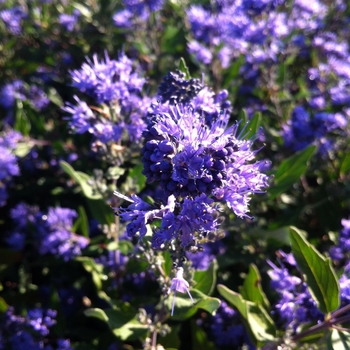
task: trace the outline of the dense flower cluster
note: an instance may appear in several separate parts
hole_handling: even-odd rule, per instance
[[[330,132],[342,132],[342,129],[346,126],[347,122],[343,115],[340,113],[331,113],[323,112],[315,113],[312,118],[309,112],[303,107],[299,106],[294,109],[290,120],[288,124],[284,125],[284,130],[283,134],[286,146],[296,151],[304,148],[313,143],[317,144],[321,153],[325,153],[327,151],[332,149],[334,145],[334,141],[330,136]]]
[[[163,7],[164,0],[149,0],[145,1],[139,0],[123,0],[124,9],[116,12],[113,17],[114,22],[117,27],[128,29],[133,27],[136,23],[141,22],[147,21],[147,20],[153,12],[158,11]]]
[[[161,219],[160,227],[155,230],[152,239],[152,246],[156,249],[163,249],[178,240],[183,248],[189,250],[197,245],[196,240],[208,236],[210,232],[215,232],[219,225],[218,216],[220,209],[219,203],[224,203],[240,217],[248,217],[250,194],[263,192],[267,185],[268,177],[261,172],[267,163],[254,161],[256,152],[251,150],[253,140],[244,140],[238,132],[238,123],[228,127],[229,117],[227,112],[219,112],[222,99],[217,103],[211,95],[210,101],[212,112],[208,121],[204,112],[209,109],[208,98],[201,104],[200,92],[191,99],[194,92],[190,87],[188,99],[192,102],[169,106],[168,102],[154,105],[149,113],[149,122],[144,132],[145,144],[142,150],[143,173],[146,177],[148,183],[158,182],[163,194],[161,202],[165,204],[158,209],[135,196],[127,199],[133,203],[126,209],[119,209],[118,213],[124,221],[131,221],[127,226],[128,235],[132,237],[138,234],[142,237],[147,233],[146,225]],[[161,85],[160,96],[169,101],[184,100],[182,87],[194,86],[198,83],[191,81],[185,82],[180,80],[178,75],[168,75]],[[174,84],[175,79],[182,84]]]
[[[24,249],[26,243],[35,240],[35,245],[39,254],[51,254],[57,257],[61,257],[65,260],[69,260],[75,256],[81,254],[81,249],[85,248],[89,242],[87,238],[76,234],[72,232],[73,219],[77,217],[77,213],[73,210],[66,208],[49,208],[48,213],[43,213],[36,207],[29,206],[23,203],[19,203],[16,207],[12,209],[10,214],[12,218],[16,223],[15,231],[8,235],[7,242],[12,249],[19,250]]]
[[[314,322],[318,323],[324,320],[324,314],[319,311],[316,304],[309,291],[307,283],[300,278],[291,273],[298,268],[295,260],[292,254],[287,254],[281,251],[280,254],[284,259],[285,263],[280,262],[281,267],[278,267],[270,261],[267,261],[272,268],[268,273],[271,279],[271,286],[279,295],[279,299],[275,306],[276,312],[284,323],[285,328],[291,327],[294,331],[302,324],[310,322]],[[350,265],[348,259],[345,263],[344,273],[339,278],[341,308],[342,307],[350,304]],[[343,257],[339,250],[342,245],[340,242],[339,247],[332,247],[330,253],[333,259],[338,259]],[[344,236],[345,228],[341,234],[340,241]],[[347,220],[343,220],[345,227]]]
[[[55,317],[56,319],[57,311],[48,309],[46,310],[39,308],[28,310],[27,315],[23,316],[16,315],[13,307],[9,307],[5,314],[0,319],[0,349],[21,349],[38,350],[42,349],[47,350],[71,350],[70,342],[69,340],[61,339],[54,340],[49,338],[50,333],[50,329],[56,322]]]
[[[225,301],[221,300],[221,304],[214,316],[211,316],[207,319],[198,319],[197,324],[205,329],[208,334],[209,339],[214,342],[216,349],[238,349],[245,345],[247,349],[252,350],[256,348],[249,341],[248,335],[241,321],[240,314],[228,305]]]
[[[7,29],[11,34],[16,35],[20,35],[22,30],[21,24],[22,20],[26,18],[27,14],[22,7],[13,7],[13,8],[5,9],[1,11],[0,12],[0,17],[4,23]]]
[[[91,107],[83,100],[75,95],[76,104],[67,103],[63,110],[72,115],[66,118],[69,120],[71,129],[77,133],[83,133],[88,132],[94,135],[94,137],[104,143],[111,141],[117,142],[121,140],[124,132],[127,132],[131,141],[139,142],[142,131],[145,127],[145,123],[143,119],[144,113],[149,104],[149,98],[141,96],[141,91],[146,80],[140,76],[138,72],[133,70],[133,63],[123,52],[117,60],[110,59],[106,52],[105,60],[99,61],[97,55],[93,55],[93,60],[83,64],[80,70],[75,70],[71,72],[74,87],[78,88],[81,92],[92,98],[97,105],[104,104],[100,108],[96,107]]]
[[[13,124],[14,113],[16,100],[21,101],[26,101],[33,108],[40,111],[47,107],[50,102],[46,94],[38,85],[34,84],[27,84],[21,80],[15,80],[10,83],[5,84],[0,91],[0,105],[7,111],[6,120],[7,124]]]
[[[10,183],[13,176],[19,176],[20,172],[17,162],[17,157],[13,153],[17,146],[18,141],[22,138],[22,135],[18,132],[11,130],[2,134],[0,140],[0,207],[5,205],[8,197],[7,187]]]

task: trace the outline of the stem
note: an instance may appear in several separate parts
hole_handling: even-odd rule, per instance
[[[153,331],[152,338],[151,350],[156,350],[157,344],[157,331],[156,329]]]

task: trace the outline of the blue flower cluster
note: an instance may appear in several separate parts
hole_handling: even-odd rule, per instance
[[[22,135],[18,132],[12,130],[8,130],[8,131],[2,134],[0,140],[0,207],[5,205],[8,197],[7,187],[11,182],[12,177],[20,175],[20,170],[17,163],[17,157],[13,153],[17,146],[18,141],[22,139]]]
[[[98,107],[89,106],[89,104],[75,95],[76,104],[67,103],[63,110],[72,115],[67,117],[72,130],[77,133],[84,133],[88,132],[94,135],[95,139],[107,144],[110,141],[117,142],[121,140],[124,132],[127,132],[129,139],[133,142],[137,142],[140,140],[142,131],[145,127],[144,116],[144,112],[147,108],[149,104],[149,99],[145,96],[143,97],[141,93],[145,81],[133,67],[133,62],[123,52],[117,60],[110,59],[106,52],[105,60],[99,61],[97,55],[93,55],[93,61],[89,60],[78,70],[71,71],[71,75],[73,82],[73,86],[77,88],[88,97],[94,100]]]
[[[241,320],[240,314],[229,306],[225,301],[221,300],[221,304],[214,316],[211,316],[207,319],[201,319],[197,320],[197,324],[205,329],[208,334],[209,339],[214,342],[215,348],[220,350],[229,349],[241,349],[244,345],[246,349],[253,350],[256,348],[251,344],[248,335]]]
[[[280,250],[279,255],[284,259],[284,263],[280,261],[281,268],[269,261],[268,262],[272,268],[268,273],[271,279],[271,286],[279,295],[279,299],[275,306],[275,310],[283,322],[286,329],[291,327],[294,331],[302,324],[312,322],[318,323],[324,321],[324,314],[319,311],[315,302],[310,293],[306,282],[293,274],[298,267],[292,254],[287,254]],[[344,271],[339,279],[341,308],[350,304],[350,260],[344,259]],[[342,220],[344,227],[340,234],[339,241],[339,245],[331,247],[330,252],[332,259],[336,261],[345,257],[342,252],[347,253],[348,251],[346,240],[348,240],[347,236],[350,232],[349,227],[349,220]]]
[[[291,119],[284,126],[283,134],[285,145],[295,151],[303,149],[309,145],[315,143],[319,148],[319,153],[324,154],[336,146],[330,135],[332,132],[336,132],[345,134],[343,130],[347,124],[347,121],[341,113],[334,113],[320,112],[316,113],[311,117],[309,112],[304,107],[298,106],[293,110]]]
[[[27,101],[31,107],[39,111],[43,110],[50,102],[46,94],[38,85],[32,84],[29,85],[21,80],[15,80],[10,83],[5,84],[0,91],[0,104],[7,112],[6,120],[8,124],[13,124],[14,111],[16,100],[23,101]]]
[[[152,239],[153,249],[164,249],[177,242],[185,250],[197,249],[197,240],[202,240],[219,227],[218,217],[221,203],[225,203],[238,217],[248,217],[250,194],[263,192],[268,183],[268,177],[260,171],[266,167],[266,162],[255,161],[256,151],[250,150],[254,140],[245,140],[237,133],[238,125],[228,126],[229,113],[221,110],[222,100],[228,96],[221,92],[216,99],[207,87],[195,94],[195,86],[191,88],[191,81],[186,82],[179,80],[179,85],[174,84],[174,80],[167,77],[163,82],[159,91],[161,103],[155,104],[150,109],[147,128],[143,133],[145,144],[142,150],[143,173],[146,177],[148,183],[158,182],[162,192],[161,207],[157,208],[143,201],[135,195],[129,198],[117,193],[117,195],[132,202],[129,207],[117,211],[123,221],[131,221],[127,226],[127,233],[131,238],[137,234],[142,238],[147,232],[147,225],[161,218],[161,224],[154,232]],[[189,103],[174,104],[170,102],[182,101],[187,88]]]
[[[116,26],[121,28],[130,29],[139,23],[147,21],[150,16],[152,12],[159,11],[163,6],[164,0],[146,0],[148,1],[140,0],[123,0],[124,9],[116,12],[113,17],[114,22]]]
[[[18,6],[0,11],[0,17],[9,32],[14,35],[20,35],[22,30],[21,24],[23,19],[27,18],[27,14],[22,7]]]
[[[71,350],[70,341],[63,339],[55,339],[54,337],[50,337],[50,329],[56,322],[55,318],[57,314],[56,310],[46,309],[46,310],[39,308],[28,310],[27,315],[23,316],[16,315],[13,307],[9,307],[0,319],[0,349],[18,349],[38,350],[42,349],[47,350]]]
[[[61,257],[66,261],[72,259],[73,257],[81,254],[81,249],[83,249],[90,243],[88,239],[72,232],[73,220],[77,215],[76,211],[66,208],[49,208],[47,213],[43,213],[36,207],[31,206],[21,203],[11,210],[10,215],[16,224],[13,232],[8,235],[7,243],[13,250],[23,250],[26,243],[31,244],[35,239],[35,246],[39,254],[51,254],[57,257]]]

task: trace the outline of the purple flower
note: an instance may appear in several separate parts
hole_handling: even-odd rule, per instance
[[[14,8],[7,9],[0,11],[0,18],[2,19],[6,26],[9,32],[15,35],[20,35],[22,30],[21,25],[22,19],[26,18],[27,14],[19,7],[12,7]]]
[[[174,295],[173,299],[172,306],[171,316],[173,316],[175,303],[176,297],[176,292],[178,291],[182,293],[183,293],[187,292],[193,304],[194,304],[194,301],[190,293],[189,288],[189,284],[183,277],[183,268],[179,266],[176,273],[176,277],[172,279],[171,285],[168,291],[168,295],[169,294],[173,291],[174,291]]]
[[[13,108],[16,99],[22,100],[22,101],[26,100],[25,90],[23,81],[19,80],[16,80],[11,83],[9,83],[2,87],[0,94],[0,103],[4,108],[8,109]]]
[[[68,14],[60,14],[59,18],[59,22],[67,31],[71,32],[73,31],[78,20],[81,15],[81,14],[79,10],[75,9],[72,15]]]

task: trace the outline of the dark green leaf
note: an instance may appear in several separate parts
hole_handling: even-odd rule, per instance
[[[303,274],[305,275],[309,290],[317,305],[320,311],[324,313],[329,313],[337,309],[340,303],[339,295],[340,291],[338,282],[330,259],[325,257],[318,252],[315,247],[308,242],[298,229],[291,227],[290,230],[290,234],[292,246],[292,251],[298,266]]]
[[[252,263],[249,268],[249,271],[244,281],[243,286],[239,289],[242,296],[245,300],[251,301],[258,305],[262,305],[265,309],[269,310],[270,306],[269,302],[265,294],[262,289],[261,284],[261,277],[257,267]]]
[[[282,162],[277,170],[274,175],[274,181],[272,186],[268,190],[269,195],[270,199],[274,199],[274,198],[288,190],[292,185],[298,181],[300,177],[306,172],[308,166],[308,162],[313,155],[317,147],[312,145],[290,157]]]
[[[106,204],[104,200],[94,200],[86,198],[86,200],[92,216],[101,224],[104,224],[109,225],[113,223],[114,223],[114,214],[112,208]]]
[[[203,328],[197,325],[196,320],[192,319],[191,322],[191,327],[192,343],[191,341],[192,346],[191,349],[194,350],[204,350],[202,349],[209,350],[215,350],[215,345],[211,342],[210,342],[206,333],[203,329]]]
[[[217,262],[216,260],[213,260],[208,269],[203,271],[201,270],[197,270],[194,275],[194,281],[196,282],[195,287],[198,290],[207,295],[211,295],[215,287],[216,283],[216,275],[218,267]]]
[[[218,285],[218,290],[221,296],[223,297],[233,306],[239,311],[244,321],[244,323],[251,337],[251,339],[256,346],[260,346],[265,343],[270,341],[274,341],[276,332],[275,326],[272,320],[269,315],[263,307],[254,303],[250,301],[245,300],[240,294],[233,291],[229,289],[223,285]]]

